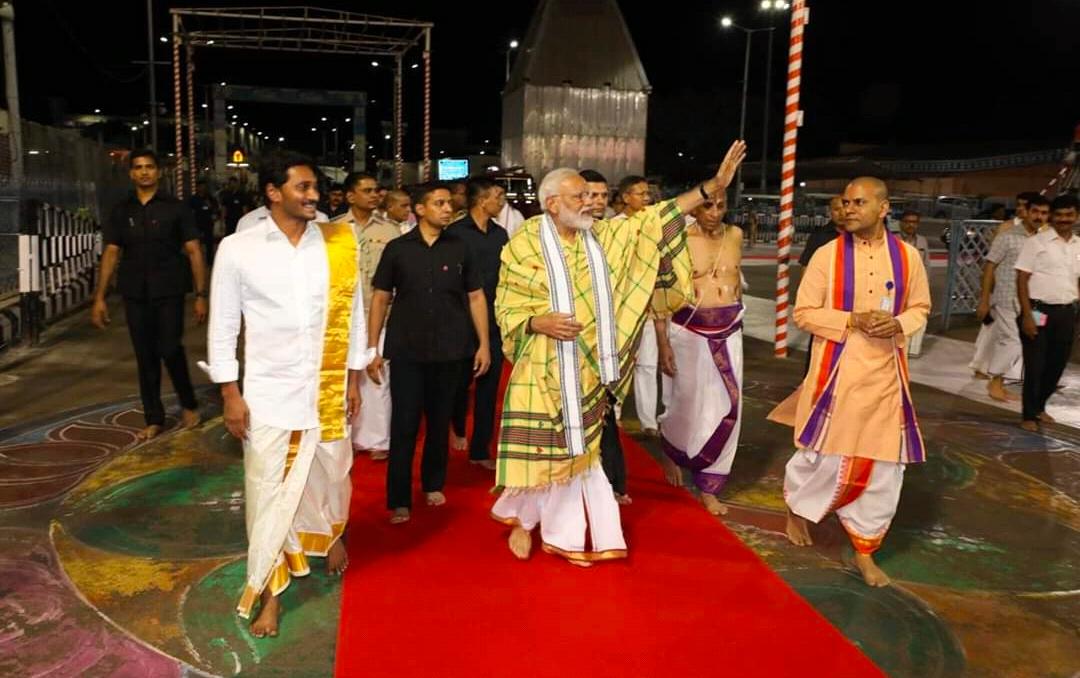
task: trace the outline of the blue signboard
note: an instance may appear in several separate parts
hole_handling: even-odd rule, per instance
[[[443,181],[465,178],[469,177],[469,163],[467,159],[460,159],[447,158],[438,160],[438,180]]]

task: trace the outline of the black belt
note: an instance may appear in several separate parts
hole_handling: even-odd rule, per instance
[[[1075,308],[1080,302],[1076,301],[1059,304],[1055,304],[1044,302],[1040,300],[1032,300],[1033,307],[1040,308],[1056,309],[1057,308]]]

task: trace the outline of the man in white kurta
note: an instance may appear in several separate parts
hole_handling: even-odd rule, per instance
[[[309,574],[308,556],[327,556],[330,570],[339,574],[347,564],[340,539],[348,517],[352,455],[347,422],[359,408],[358,374],[371,359],[365,348],[366,326],[357,261],[358,247],[350,224],[309,224],[318,197],[312,167],[293,158],[281,186],[268,187],[267,195],[272,196],[271,219],[222,240],[213,275],[208,342],[209,364],[202,363],[215,383],[221,384],[228,430],[243,440],[247,529],[249,541],[247,582],[237,609],[247,619],[257,598],[262,597],[262,610],[252,629],[255,636],[277,635],[278,595],[289,585],[290,577]],[[245,327],[245,371],[242,397],[238,385],[237,341],[242,321]]]

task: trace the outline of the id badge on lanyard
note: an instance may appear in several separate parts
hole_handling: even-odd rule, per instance
[[[893,315],[894,313],[894,298],[893,300],[894,284],[891,280],[886,283],[887,294],[881,296],[879,306],[880,310]]]

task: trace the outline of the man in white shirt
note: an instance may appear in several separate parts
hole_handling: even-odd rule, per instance
[[[1074,232],[1080,205],[1075,195],[1060,195],[1051,202],[1051,227],[1027,239],[1016,261],[1017,287],[1021,311],[1019,321],[1025,368],[1022,398],[1023,420],[1021,426],[1024,430],[1036,432],[1040,422],[1049,423],[1055,421],[1044,410],[1049,397],[1055,392],[1071,352],[1076,330],[1080,297],[1080,238]]]
[[[359,242],[364,309],[370,309],[372,294],[371,281],[383,252],[389,242],[401,235],[400,227],[379,216],[377,208],[379,201],[376,177],[363,172],[351,172],[344,181],[346,202],[350,208],[347,212],[334,219],[334,223],[350,223]],[[389,385],[389,365],[381,383],[376,383],[364,374],[359,376],[360,394],[365,406],[353,425],[353,449],[366,451],[374,461],[387,460],[390,440],[391,399]]]
[[[974,357],[969,365],[977,379],[992,379],[987,372],[991,358],[992,340],[993,330],[988,324],[981,324],[975,343]],[[990,245],[999,236],[1004,234],[1013,228],[1022,228],[1023,221],[1026,217],[1027,206],[1030,199],[1035,196],[1040,196],[1035,192],[1021,192],[1015,198],[1015,213],[1013,219],[1001,222],[995,230],[990,239]],[[1020,372],[1015,372],[1008,375],[1010,379],[1020,380]],[[986,270],[987,264],[983,270],[984,279],[987,274]]]
[[[930,268],[929,247],[927,239],[922,235],[917,234],[921,218],[920,214],[912,210],[907,210],[902,215],[900,221],[900,239],[916,248],[919,253],[925,270],[929,272]],[[912,357],[919,357],[925,333],[925,326],[909,338],[908,345],[908,355]]]
[[[645,325],[651,331],[643,331],[637,349],[633,381],[635,407],[638,417],[642,433],[649,437],[659,437],[657,415],[659,383],[658,378],[658,350],[655,333],[651,328],[653,317],[649,315]],[[647,179],[640,176],[631,175],[623,178],[619,183],[617,192],[621,196],[624,207],[621,213],[611,220],[627,219],[639,213],[652,204],[652,195]]]
[[[266,205],[262,205],[243,215],[238,222],[235,232],[239,233],[262,224],[266,221],[270,219],[270,210]],[[328,223],[329,218],[326,214],[316,209],[315,218],[310,222],[313,224]]]
[[[1050,203],[1045,197],[1035,194],[1025,200],[1024,217],[1019,228],[1010,228],[994,239],[987,255],[983,274],[981,295],[976,317],[990,328],[989,355],[986,371],[991,377],[987,390],[990,397],[1001,402],[1017,401],[1021,398],[1007,390],[1004,386],[1006,379],[1020,380],[1023,366],[1021,341],[1016,319],[1021,314],[1017,291],[1015,263],[1026,240],[1045,228],[1049,217]]]
[[[260,613],[250,627],[255,637],[277,636],[280,607],[277,596],[288,586],[291,577],[309,574],[307,556],[326,556],[328,571],[340,575],[348,564],[341,538],[348,515],[352,456],[348,425],[360,408],[358,377],[374,353],[364,350],[366,331],[356,237],[349,223],[312,225],[319,196],[314,165],[302,156],[284,153],[267,156],[260,171],[271,216],[259,225],[223,239],[213,274],[208,341],[209,364],[201,364],[223,393],[225,425],[230,433],[243,441],[247,529],[249,541],[246,586],[236,610],[248,619],[256,599],[261,599]],[[238,384],[237,340],[242,321],[245,327],[245,371],[243,395]]]

